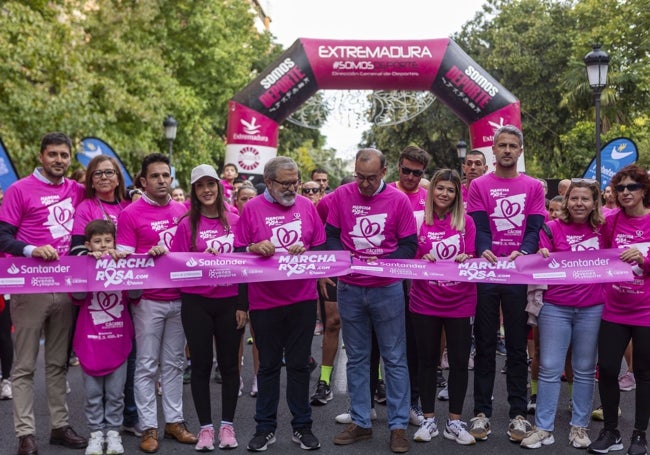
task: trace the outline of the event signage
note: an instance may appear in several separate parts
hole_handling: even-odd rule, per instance
[[[129,187],[134,184],[129,171],[117,154],[106,142],[98,138],[92,137],[84,137],[81,141],[81,150],[76,153],[76,158],[85,168],[94,157],[101,155],[106,155],[115,159],[119,166],[125,182],[125,186]]]
[[[314,251],[299,255],[277,254],[267,258],[245,253],[224,254],[216,256],[205,253],[171,253],[157,257],[140,254],[133,254],[116,261],[108,256],[97,259],[86,256],[63,256],[59,261],[47,262],[39,259],[14,257],[0,259],[0,293],[31,293],[103,291],[162,288],[186,288],[195,286],[226,285],[246,282],[279,281],[333,277],[354,273],[393,278],[490,283],[527,284],[576,284],[633,281],[633,268],[619,259],[620,249],[552,253],[548,259],[536,254],[519,257],[513,262],[501,257],[494,265],[483,259],[472,259],[460,264],[453,261],[428,262],[421,260],[380,260],[368,262],[350,258],[349,253],[344,251]]]
[[[604,190],[616,173],[621,169],[627,165],[635,163],[638,159],[638,151],[635,143],[629,138],[620,137],[610,141],[601,148],[601,190]],[[583,178],[595,179],[596,175],[596,158],[594,157],[584,173]]]

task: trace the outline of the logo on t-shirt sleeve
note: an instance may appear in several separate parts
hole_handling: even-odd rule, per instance
[[[495,224],[495,227],[498,232],[504,231],[522,226],[525,218],[524,208],[525,209],[526,194],[523,193],[496,200],[496,205],[494,211],[491,216]]]
[[[74,213],[74,209],[71,198],[67,198],[48,207],[48,216],[45,225],[48,228],[53,239],[57,239],[70,234],[73,226]]]
[[[387,213],[371,215],[356,218],[355,224],[349,234],[354,243],[355,250],[359,251],[374,248],[380,247],[385,238],[384,232],[387,218]]]
[[[109,292],[97,292],[92,295],[89,308],[92,318],[95,325],[105,324],[121,317],[124,306],[121,301],[121,293]]]
[[[293,245],[304,245],[302,241],[302,223],[299,219],[279,226],[273,227],[270,241],[271,241],[279,252],[285,252]]]

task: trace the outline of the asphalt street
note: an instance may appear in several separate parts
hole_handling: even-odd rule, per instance
[[[390,453],[385,405],[377,405],[378,418],[373,427],[374,433],[371,439],[347,446],[335,446],[331,438],[345,426],[335,423],[334,416],[347,410],[348,405],[345,376],[345,349],[338,354],[332,381],[335,398],[325,406],[313,408],[314,432],[321,442],[320,454],[352,455],[374,453]],[[443,438],[442,433],[428,443],[417,443],[412,441],[410,453],[417,454],[441,453],[448,454],[474,453],[489,454],[515,454],[527,450],[509,441],[505,432],[508,424],[505,375],[497,372],[494,394],[494,413],[491,420],[492,434],[487,441],[471,446],[462,446]],[[249,396],[252,379],[252,366],[251,345],[246,345],[244,351],[244,364],[242,371],[245,384],[244,394],[240,398],[234,424],[240,446],[230,452],[247,452],[246,445],[255,430],[254,414],[255,399]],[[44,455],[84,453],[83,449],[73,450],[49,444],[49,420],[45,390],[41,348],[36,376],[36,393],[35,408],[39,454]],[[563,382],[559,411],[556,419],[555,444],[538,449],[539,453],[548,455],[578,453],[578,449],[568,446],[568,438],[570,413],[568,409],[568,386]],[[83,410],[84,396],[80,367],[71,367],[69,373],[71,392],[68,396],[71,424],[81,434],[88,436]],[[278,418],[277,442],[268,449],[269,454],[303,453],[298,445],[291,442],[290,415],[282,394]],[[0,454],[16,454],[18,441],[14,437],[11,401],[0,401]],[[620,428],[627,449],[633,425],[634,392],[622,392]],[[196,454],[193,445],[185,445],[161,437],[159,454]],[[198,433],[198,424],[191,397],[189,385],[184,385],[184,414],[190,431]],[[139,438],[124,434],[123,441],[127,455],[141,453],[138,447]],[[219,385],[212,380],[213,415],[218,425],[220,414]],[[466,421],[470,417],[473,402],[472,389],[473,375],[470,371],[470,383],[463,416]],[[321,336],[313,336],[312,353],[320,365]],[[447,415],[447,402],[437,401],[436,412],[440,420]],[[589,436],[594,440],[602,426],[602,422],[591,422]],[[318,379],[319,368],[312,373],[312,391]],[[497,369],[504,365],[505,357],[497,355]],[[408,431],[410,439],[416,431],[416,427],[411,426]],[[596,389],[593,405],[599,404],[598,393]],[[282,385],[284,389],[285,379],[283,371]],[[165,423],[160,420],[160,429]],[[159,410],[160,419],[163,413]]]

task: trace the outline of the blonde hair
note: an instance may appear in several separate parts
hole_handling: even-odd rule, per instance
[[[459,232],[465,232],[465,213],[461,190],[461,180],[459,174],[455,170],[447,169],[442,169],[435,172],[431,179],[431,182],[428,189],[425,210],[425,223],[433,226],[435,213],[434,206],[434,191],[439,181],[448,181],[452,183],[456,191],[456,195],[449,211],[451,215],[451,226]]]

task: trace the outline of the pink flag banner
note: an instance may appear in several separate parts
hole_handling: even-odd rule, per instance
[[[619,259],[620,250],[612,249],[552,253],[548,259],[538,254],[521,256],[512,261],[501,257],[494,265],[483,259],[471,259],[461,264],[448,260],[433,262],[421,260],[380,260],[370,263],[354,259],[351,268],[353,272],[376,276],[409,279],[414,279],[504,284],[578,284],[631,281],[634,279],[632,267]]]
[[[300,255],[278,254],[268,258],[245,253],[235,253],[216,256],[205,253],[172,253],[157,257],[140,254],[133,254],[117,261],[106,255],[98,260],[87,256],[65,256],[55,262],[45,262],[38,259],[17,257],[0,259],[0,292],[9,294],[26,293],[73,292],[165,288],[236,284],[243,282],[279,281],[340,276],[349,273],[350,254],[343,251],[314,251]]]
[[[633,268],[619,259],[620,249],[554,253],[548,259],[536,254],[518,257],[514,262],[502,258],[494,265],[482,259],[473,259],[461,264],[450,261],[427,262],[422,260],[380,260],[370,263],[355,259],[351,261],[348,251],[315,251],[299,255],[277,254],[268,258],[245,253],[224,254],[216,256],[204,253],[172,253],[156,257],[136,253],[114,262],[108,255],[98,260],[85,256],[64,256],[59,261],[47,262],[32,258],[0,258],[0,292],[9,294],[26,293],[77,292],[224,285],[246,282],[279,281],[332,277],[355,273],[394,278],[510,284],[578,284],[629,281],[633,280]]]

